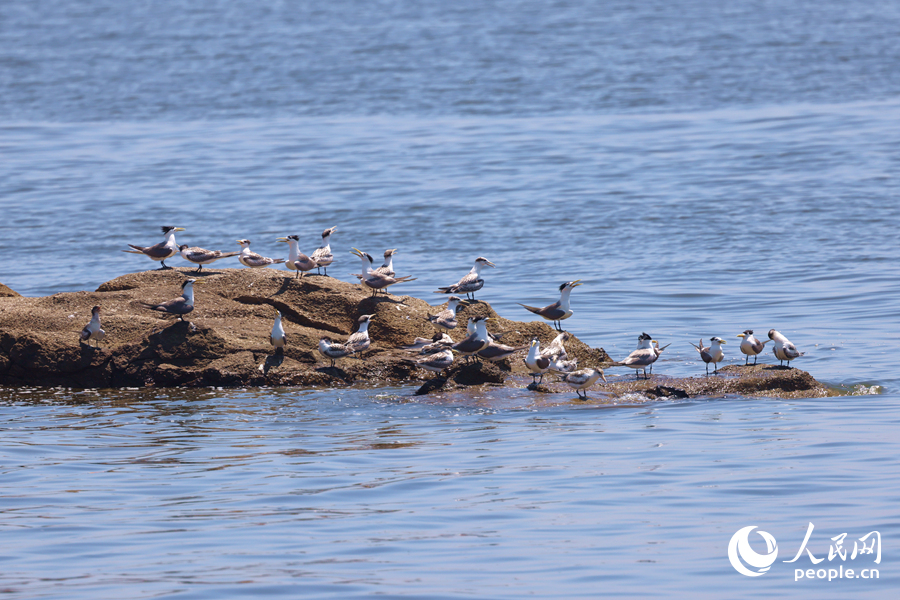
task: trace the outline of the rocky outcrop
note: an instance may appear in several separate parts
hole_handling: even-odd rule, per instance
[[[20,295],[5,285],[0,282],[0,298],[5,297],[19,297]]]
[[[421,382],[420,393],[445,392],[476,386],[526,387],[531,381],[523,365],[524,351],[504,362],[469,365],[459,359],[441,378],[403,362],[410,354],[397,348],[419,336],[430,337],[435,331],[425,316],[441,310],[418,298],[380,294],[375,297],[359,286],[324,276],[309,275],[298,280],[291,273],[273,269],[214,269],[194,276],[192,268],[128,274],[103,284],[94,292],[73,292],[38,298],[9,295],[0,297],[0,386],[38,385],[75,387],[274,386],[379,386]],[[724,367],[718,377],[675,379],[655,376],[648,381],[618,378],[588,394],[601,400],[735,394],[791,397],[828,395],[828,390],[803,371],[766,365],[754,367]],[[526,345],[534,336],[547,345],[558,333],[544,322],[518,322],[499,317],[485,301],[465,306],[459,320],[478,315],[489,316],[489,331],[503,334],[502,342],[512,346]],[[344,358],[333,367],[317,351],[318,340],[325,335],[342,341],[356,329],[358,317],[364,314],[374,314],[369,330],[372,344],[364,360]],[[142,302],[162,302],[180,295],[180,285],[187,276],[196,277],[194,310],[185,322],[141,307]],[[570,355],[578,357],[580,367],[607,366],[612,362],[604,350],[589,347],[574,336],[565,344]],[[107,335],[100,349],[79,343],[79,332],[88,323],[93,305],[100,305],[102,325]],[[288,344],[283,353],[274,353],[268,341],[276,308],[283,313]],[[572,392],[564,384],[548,382],[537,389],[548,392]],[[457,341],[466,335],[464,326],[450,333]]]
[[[38,385],[84,387],[191,386],[326,386],[345,385],[376,386],[399,382],[432,380],[434,375],[401,362],[409,353],[396,349],[418,336],[430,337],[435,330],[425,317],[441,310],[418,298],[380,294],[374,298],[368,289],[328,277],[311,275],[296,280],[291,273],[270,269],[216,269],[195,276],[190,268],[128,274],[103,284],[94,292],[73,292],[38,298],[14,297],[0,298],[0,385]],[[490,332],[504,334],[503,342],[513,346],[526,344],[533,336],[547,344],[557,333],[543,322],[521,323],[502,318],[485,302],[470,304],[459,314],[463,323],[469,316],[488,315]],[[316,352],[320,337],[343,340],[357,329],[357,319],[364,314],[375,314],[369,329],[372,344],[364,360],[345,358],[333,366]],[[448,372],[449,388],[502,382],[513,370],[522,370],[520,359],[474,370],[458,364]],[[186,322],[142,308],[140,302],[161,302],[178,296],[187,275],[203,281],[195,285],[195,308]],[[79,343],[79,333],[89,320],[92,306],[100,304],[102,326],[107,335],[99,349]],[[610,361],[604,350],[590,348],[573,336],[566,348],[584,365],[598,365]],[[288,344],[283,355],[274,353],[268,341],[276,308],[283,313]],[[450,333],[457,340],[465,336],[464,326]]]

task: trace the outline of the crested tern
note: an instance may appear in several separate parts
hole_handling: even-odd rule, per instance
[[[708,367],[709,363],[714,363],[714,373],[717,373],[717,364],[724,359],[724,353],[720,346],[727,342],[719,337],[710,337],[711,343],[709,347],[703,347],[703,342],[701,338],[699,346],[691,343],[699,353],[701,358],[706,364],[706,373],[708,376]]]
[[[540,308],[533,307],[519,303],[519,305],[534,314],[554,323],[555,328],[559,331],[562,331],[561,325],[560,321],[564,320],[570,317],[573,313],[570,307],[570,295],[572,290],[576,287],[581,285],[580,280],[567,282],[560,285],[560,299],[556,302],[550,305]]]
[[[260,268],[275,264],[285,263],[285,259],[274,259],[262,256],[250,250],[250,240],[245,239],[241,239],[236,241],[242,249],[239,255],[239,261],[246,266],[252,268]]]
[[[775,357],[779,359],[781,367],[782,361],[787,361],[787,366],[790,367],[790,362],[806,353],[799,352],[795,345],[788,340],[784,335],[774,329],[770,329],[768,336],[775,344],[773,350]]]
[[[476,353],[478,357],[489,362],[498,362],[510,357],[516,352],[527,349],[526,345],[514,347],[489,341],[488,345],[483,348]]]
[[[435,293],[454,294],[461,293],[465,293],[468,297],[471,293],[471,299],[474,300],[474,292],[480,290],[484,284],[484,280],[481,276],[481,270],[486,266],[495,267],[495,265],[484,257],[478,257],[475,261],[473,268],[462,278],[455,284],[445,287],[439,287]]]
[[[275,314],[275,318],[272,330],[270,336],[270,343],[276,350],[276,352],[282,352],[286,344],[286,338],[282,323],[282,313],[276,309]]]
[[[544,373],[548,371],[552,362],[550,358],[541,355],[540,342],[536,337],[532,339],[528,353],[525,359],[525,364],[527,368],[531,373],[533,378],[533,384],[538,383],[542,383]],[[540,381],[535,383],[535,378],[540,374]]]
[[[653,346],[653,341],[651,336],[643,332],[638,339],[638,345],[637,349],[633,351],[622,361],[616,364],[616,366],[626,366],[635,369],[636,379],[639,370],[643,370],[644,377],[648,378],[647,371],[647,367],[650,367],[652,372],[652,364],[658,359],[659,355],[668,345],[657,351]]]
[[[384,252],[384,261],[382,265],[374,270],[378,273],[391,277],[395,276],[395,271],[394,271],[392,262],[394,254],[398,251],[395,249],[389,249]]]
[[[300,251],[298,246],[299,236],[295,235],[277,238],[275,241],[287,243],[289,247],[289,258],[284,262],[286,269],[297,271],[297,277],[302,278],[303,274],[317,268],[317,263],[311,258]]]
[[[376,315],[373,314],[369,315],[363,315],[358,318],[359,325],[359,329],[349,337],[345,345],[349,348],[352,353],[356,354],[358,359],[362,357],[362,353],[369,348],[371,343],[368,332],[368,329],[371,319]]]
[[[183,316],[191,312],[194,308],[194,294],[193,285],[202,283],[202,280],[197,280],[192,278],[187,280],[182,283],[182,296],[159,304],[139,303],[144,307],[155,311],[164,312],[169,314],[176,315],[184,322]]]
[[[94,340],[97,346],[104,339],[106,332],[101,328],[100,317],[100,306],[94,306],[92,309],[92,317],[89,323],[85,326],[80,335],[80,342],[82,343]]]
[[[464,307],[460,306],[461,299],[456,296],[450,296],[448,300],[448,305],[446,309],[435,315],[427,314],[427,320],[440,329],[449,331],[456,328],[458,324],[457,313]]]
[[[605,384],[607,381],[602,370],[597,368],[588,368],[569,373],[562,378],[568,385],[574,389],[580,398],[582,398],[580,391],[585,389],[583,399],[587,399],[586,389],[593,385],[601,377]]]
[[[331,367],[335,367],[335,361],[345,357],[352,353],[351,349],[346,344],[332,341],[329,337],[324,337],[319,340],[318,350],[322,355],[331,360]]]
[[[450,346],[453,350],[466,357],[472,357],[489,344],[489,339],[485,324],[489,317],[477,316],[469,318],[475,329],[475,331],[459,342]]]
[[[417,279],[411,276],[395,277],[384,275],[375,270],[371,269],[372,257],[366,253],[354,248],[351,252],[362,259],[363,263],[363,273],[360,275],[356,275],[364,286],[373,290],[373,296],[382,290],[388,293],[386,288],[391,285],[404,282],[413,281]]]
[[[335,226],[323,231],[322,236],[322,244],[313,253],[311,257],[316,262],[317,268],[317,274],[320,273],[319,268],[325,268],[325,274],[327,277],[327,266],[331,265],[333,261],[333,255],[330,248],[330,236],[336,231],[337,227]]]
[[[179,247],[175,240],[175,232],[186,230],[180,227],[164,226],[160,228],[165,236],[165,241],[161,242],[149,247],[145,247],[132,244],[128,244],[133,250],[122,250],[125,252],[139,254],[144,254],[153,260],[161,263],[160,270],[171,269],[171,267],[166,266],[164,261],[179,252]]]
[[[455,343],[450,336],[442,332],[438,332],[431,338],[426,338],[416,337],[413,343],[408,345],[402,346],[401,349],[412,351],[418,351],[422,354],[431,354],[433,349],[452,346]]]
[[[415,359],[403,358],[402,362],[412,364],[418,367],[432,372],[439,373],[453,364],[454,356],[450,348],[445,348],[436,351],[421,358]]]
[[[204,265],[210,264],[220,259],[239,255],[239,252],[227,252],[208,250],[198,247],[191,247],[184,244],[179,246],[179,250],[182,257],[188,261],[198,265],[196,273],[200,273]]]
[[[745,366],[749,364],[749,357],[754,355],[754,365],[757,365],[758,356],[764,349],[766,343],[773,340],[769,339],[762,342],[753,335],[754,331],[749,329],[736,336],[743,339],[740,345],[740,351],[746,355]]]

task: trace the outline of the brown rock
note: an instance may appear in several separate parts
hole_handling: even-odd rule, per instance
[[[20,294],[19,294],[5,285],[0,282],[0,297],[20,297]]]
[[[0,386],[43,385],[78,387],[209,386],[345,386],[370,387],[414,381],[426,382],[419,393],[457,390],[476,385],[512,385],[520,388],[530,381],[523,363],[525,351],[502,363],[467,364],[459,358],[441,378],[401,361],[412,355],[397,348],[419,337],[431,337],[435,330],[425,317],[442,309],[417,298],[381,294],[373,297],[368,289],[325,276],[309,275],[297,280],[292,272],[273,269],[214,269],[195,275],[192,268],[127,274],[101,285],[96,292],[63,293],[41,298],[27,298],[16,295],[0,297]],[[647,381],[615,377],[608,386],[596,386],[601,398],[609,399],[636,393],[648,398],[725,394],[794,396],[827,395],[828,390],[803,371],[760,365],[753,367],[726,366],[719,377],[675,379],[656,376]],[[470,316],[487,315],[489,332],[503,335],[502,343],[524,347],[535,336],[546,346],[558,333],[543,321],[517,322],[498,316],[487,302],[467,304],[460,314],[460,326],[450,334],[457,341],[466,336],[464,324]],[[344,358],[333,367],[317,351],[318,340],[325,335],[341,342],[354,331],[362,314],[374,314],[369,330],[372,344],[364,359]],[[181,283],[189,276],[203,282],[195,286],[195,308],[184,321],[143,308],[140,302],[160,302],[179,296]],[[570,355],[579,358],[579,368],[608,365],[612,362],[603,350],[589,347],[574,336],[565,344]],[[88,323],[93,305],[101,305],[101,324],[107,335],[100,349],[79,343],[79,332]],[[276,308],[282,312],[288,344],[283,353],[275,353],[268,342]],[[562,383],[549,383],[547,377],[540,391],[571,391]]]

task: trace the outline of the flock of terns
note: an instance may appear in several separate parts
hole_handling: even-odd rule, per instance
[[[559,287],[560,297],[557,302],[541,308],[522,305],[525,309],[553,323],[559,335],[543,350],[537,337],[528,346],[512,347],[500,343],[500,337],[487,332],[487,317],[468,318],[467,337],[456,343],[446,333],[458,326],[457,314],[483,285],[482,269],[496,265],[480,256],[470,271],[455,284],[439,288],[435,293],[450,294],[447,308],[435,315],[428,315],[428,320],[438,331],[432,338],[418,338],[404,349],[418,353],[420,357],[403,360],[420,368],[437,373],[451,366],[456,353],[470,360],[500,361],[528,348],[525,364],[535,383],[541,383],[545,373],[552,373],[573,388],[579,396],[599,379],[607,381],[601,369],[593,368],[577,370],[577,358],[569,358],[564,345],[571,335],[562,330],[561,322],[571,316],[570,295],[573,289],[581,284],[579,280],[564,283]],[[321,245],[309,256],[299,251],[299,236],[293,235],[276,239],[289,245],[288,259],[276,259],[265,257],[250,250],[250,240],[237,240],[241,252],[223,252],[176,244],[175,233],[185,228],[166,226],[161,228],[166,240],[148,247],[129,244],[131,253],[141,254],[161,263],[161,269],[171,269],[164,262],[178,253],[186,260],[197,265],[198,274],[205,265],[236,255],[241,263],[250,268],[261,268],[282,263],[300,278],[314,269],[321,274],[334,260],[329,239],[337,228],[332,227],[323,231]],[[416,280],[410,276],[397,277],[393,267],[394,248],[384,252],[384,264],[376,268],[371,255],[354,248],[350,252],[361,259],[362,273],[354,274],[374,295],[394,284]],[[358,319],[359,329],[344,342],[336,342],[327,337],[321,338],[317,350],[334,364],[336,360],[352,355],[360,358],[370,345],[368,326],[375,315],[363,315]],[[784,335],[773,329],[768,332],[768,339],[760,342],[749,329],[736,336],[742,339],[739,350],[746,355],[745,366],[754,356],[754,365],[768,341],[774,342],[773,351],[780,364],[787,363],[803,355]],[[638,337],[638,347],[622,361],[613,365],[635,368],[636,378],[642,370],[645,378],[649,378],[648,372],[668,345],[662,347],[645,332]],[[181,320],[194,309],[193,285],[203,281],[192,278],[183,283],[180,297],[159,304],[141,303],[148,309],[178,316]],[[708,375],[710,363],[714,366],[714,374],[724,357],[722,337],[711,337],[709,346],[691,344],[698,352]],[[81,343],[100,342],[106,335],[100,324],[100,306],[94,306],[90,323],[80,332]],[[278,310],[269,340],[276,352],[283,351],[287,340]],[[466,295],[463,300],[454,294]]]

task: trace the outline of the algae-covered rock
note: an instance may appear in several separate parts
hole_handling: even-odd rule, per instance
[[[9,295],[0,297],[0,385],[44,385],[77,387],[210,386],[379,386],[422,381],[417,394],[451,392],[473,386],[510,386],[524,388],[531,380],[524,366],[524,350],[499,363],[471,363],[459,357],[440,377],[402,361],[412,356],[399,348],[417,337],[431,337],[435,330],[425,317],[442,309],[417,298],[382,294],[372,297],[370,290],[325,276],[309,275],[297,280],[292,272],[270,269],[217,269],[194,274],[192,268],[127,274],[103,284],[94,292],[73,292],[38,298]],[[648,380],[617,376],[589,391],[592,400],[677,398],[731,394],[794,397],[826,396],[830,391],[802,370],[763,365],[723,367],[718,376],[676,379],[657,375]],[[484,301],[467,303],[458,316],[461,326],[449,333],[457,342],[466,336],[464,323],[472,316],[488,316],[488,330],[513,347],[526,346],[534,336],[546,345],[559,334],[544,321],[518,322],[501,317]],[[334,367],[316,351],[323,335],[342,342],[356,329],[360,315],[373,315],[369,329],[371,345],[362,358],[343,358]],[[189,276],[203,282],[195,285],[195,308],[184,321],[142,307],[143,301],[156,303],[180,296],[180,285]],[[579,368],[606,367],[608,376],[616,372],[604,349],[589,347],[572,334],[565,344],[570,357],[578,357]],[[102,326],[107,335],[99,349],[79,342],[80,331],[89,322],[93,305],[100,305]],[[276,309],[282,312],[288,343],[283,352],[276,353],[268,342]],[[562,398],[572,390],[549,374],[536,389],[552,400]]]
[[[419,337],[430,337],[435,331],[425,318],[439,309],[418,298],[380,294],[372,297],[370,289],[324,276],[309,275],[297,280],[291,272],[269,269],[215,269],[196,274],[189,268],[127,274],[103,284],[94,292],[64,293],[42,298],[7,297],[0,300],[0,385],[56,385],[86,387],[129,386],[366,385],[432,380],[434,375],[401,362],[411,354],[397,349]],[[490,330],[515,347],[537,336],[546,345],[557,333],[544,323],[521,323],[500,318],[487,303],[479,302],[466,306],[459,316],[464,324],[469,316],[490,315]],[[363,359],[345,358],[332,367],[316,350],[323,335],[341,342],[357,329],[360,315],[373,315],[369,329],[372,344]],[[458,361],[449,377],[454,388],[504,381],[504,369],[522,371],[521,357],[472,370]],[[195,309],[183,320],[143,308],[142,302],[158,303],[179,296],[181,283],[188,277],[195,277]],[[89,320],[92,306],[101,305],[101,320],[106,336],[99,349],[78,342],[80,331]],[[274,352],[268,341],[276,309],[282,312],[288,343],[282,355]],[[597,363],[610,361],[603,350],[589,348],[573,336],[567,347],[583,361]],[[466,336],[464,326],[450,333],[457,341]]]

